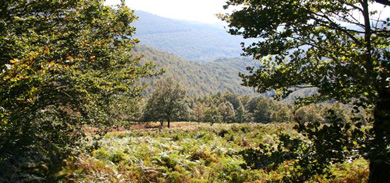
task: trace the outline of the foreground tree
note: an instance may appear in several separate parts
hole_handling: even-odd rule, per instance
[[[137,79],[144,76],[153,75],[150,64],[143,65],[139,63],[139,59],[131,55],[132,48],[137,41],[131,38],[135,30],[130,24],[137,18],[131,11],[123,5],[114,8],[103,5],[104,1],[100,0],[70,0],[66,1],[58,0],[49,1],[39,0],[34,1],[26,0],[13,1],[9,0],[0,1],[0,134],[0,182],[16,182],[33,181],[54,182],[56,172],[60,169],[64,159],[73,152],[78,152],[76,146],[83,135],[82,128],[84,124],[97,125],[107,124],[109,117],[108,112],[113,101],[118,95],[134,98],[145,86],[136,86]]]
[[[165,119],[168,123],[168,128],[170,128],[170,124],[171,120],[176,119],[186,114],[188,110],[185,102],[186,94],[186,90],[172,78],[168,78],[165,80],[160,80],[157,84],[148,101],[145,107],[144,116],[145,121],[153,121],[158,120],[161,122],[161,126],[163,126],[163,122]]]
[[[262,66],[256,70],[254,68],[250,69],[250,75],[242,75],[245,85],[255,87],[260,92],[276,89],[279,96],[286,96],[292,87],[317,87],[319,95],[306,98],[305,102],[312,102],[328,100],[335,100],[345,103],[353,102],[357,107],[374,107],[374,116],[372,132],[373,137],[369,144],[370,175],[369,182],[389,182],[390,166],[390,151],[389,147],[390,131],[390,92],[389,85],[390,73],[389,32],[390,19],[386,17],[380,17],[380,13],[374,8],[383,5],[390,5],[388,0],[339,0],[335,1],[325,0],[302,1],[290,0],[281,1],[267,0],[228,0],[225,8],[232,6],[241,6],[239,10],[221,17],[229,23],[229,32],[234,35],[241,35],[245,38],[261,38],[259,42],[254,43],[244,48],[245,54],[261,61]]]

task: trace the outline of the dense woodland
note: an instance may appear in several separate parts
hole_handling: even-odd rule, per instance
[[[185,88],[172,78],[158,80],[157,85],[148,97],[140,101],[138,111],[135,116],[127,116],[122,119],[129,121],[148,122],[165,122],[168,120],[163,117],[155,117],[169,105],[180,108],[179,115],[174,115],[169,121],[191,121],[211,123],[239,123],[254,122],[259,123],[286,122],[294,120],[302,122],[316,121],[325,122],[326,117],[329,110],[333,110],[337,116],[345,121],[349,121],[353,116],[351,112],[353,106],[335,102],[328,102],[304,106],[297,109],[294,108],[294,102],[289,99],[281,101],[276,100],[272,97],[267,97],[267,95],[241,95],[227,91],[223,93],[220,92],[212,95],[198,95],[192,96],[187,94]],[[151,101],[165,100],[157,98],[164,98],[179,97],[180,104],[170,104],[166,102],[159,104]],[[177,94],[164,93],[167,87],[170,91],[181,90],[182,92],[181,96]],[[365,114],[359,113],[365,119],[370,117]],[[301,90],[295,94],[305,94]],[[172,86],[177,84],[177,89]],[[306,97],[310,95],[300,97]]]
[[[166,71],[162,76],[148,79],[147,78],[143,84],[152,85],[145,91],[149,91],[153,89],[153,83],[161,77],[162,78],[172,77],[181,82],[186,89],[188,95],[203,95],[214,94],[220,92],[229,91],[242,94],[254,94],[253,89],[247,87],[241,86],[241,78],[237,75],[241,72],[246,72],[245,68],[256,65],[252,60],[239,58],[223,59],[205,63],[202,63],[187,61],[175,55],[160,51],[154,48],[139,45],[135,49],[135,55],[143,55],[142,61],[152,61],[156,64],[158,69],[163,69]]]
[[[162,17],[145,12],[140,11],[136,11],[136,14],[141,18],[134,24],[137,29],[136,37],[140,39],[142,44],[149,45],[164,51],[170,52],[188,60],[200,62],[205,62],[212,61],[219,58],[230,58],[239,57],[242,52],[240,45],[245,40],[240,37],[238,37],[227,34],[223,27],[215,27],[211,25],[207,25],[190,22],[174,20]]]
[[[143,12],[134,12],[122,2],[116,6],[106,6],[103,0],[36,1],[24,0],[16,1],[4,0],[0,4],[0,182],[179,182],[229,182],[233,183],[254,182],[358,182],[383,183],[388,182],[390,152],[389,139],[390,120],[389,59],[389,19],[371,19],[377,12],[372,9],[371,4],[390,5],[387,0],[325,1],[286,1],[228,0],[224,7],[237,6],[243,9],[218,16],[228,24],[228,32],[205,25],[166,19]],[[352,11],[360,12],[364,21],[360,22]],[[244,37],[247,44],[239,51]],[[237,57],[242,52],[246,57]],[[340,21],[353,26],[345,26]]]
[[[152,61],[158,69],[162,69],[166,72],[162,75],[141,80],[143,85],[149,85],[150,87],[146,88],[144,94],[146,97],[153,89],[154,83],[159,79],[172,77],[179,82],[186,90],[188,96],[200,96],[228,92],[236,93],[242,95],[263,95],[269,97],[275,96],[275,91],[270,91],[260,94],[255,92],[255,89],[243,86],[239,73],[249,73],[245,68],[258,66],[257,62],[251,59],[243,57],[231,58],[222,58],[215,60],[202,63],[192,61],[188,61],[176,55],[166,52],[164,52],[152,47],[143,45],[137,45],[134,49],[135,55],[142,56],[141,61],[146,62]],[[303,98],[316,93],[316,88],[303,88],[297,89],[282,101],[293,103],[295,99],[299,97]]]

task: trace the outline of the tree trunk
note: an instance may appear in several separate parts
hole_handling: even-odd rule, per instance
[[[168,123],[168,128],[170,128],[170,119],[169,118],[167,119]]]
[[[371,160],[370,164],[370,168],[369,183],[389,183],[390,181],[390,167],[389,163],[384,162],[384,160]]]
[[[379,93],[379,99],[374,110],[374,126],[373,124],[374,139],[371,143],[372,147],[370,154],[370,168],[369,183],[390,183],[390,155],[386,149],[389,144],[390,134],[390,91],[387,87]]]

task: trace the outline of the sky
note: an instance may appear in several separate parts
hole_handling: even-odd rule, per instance
[[[210,24],[223,24],[221,20],[216,17],[216,14],[221,13],[225,13],[229,11],[223,9],[223,6],[227,0],[126,0],[126,4],[133,10],[140,10],[164,17],[180,20],[192,21]],[[379,14],[382,17],[390,17],[390,13],[389,9],[384,9],[383,5],[373,4],[374,9],[379,10],[379,13],[372,18],[375,20]],[[121,0],[106,0],[106,4],[109,5],[119,4]],[[358,19],[363,20],[359,13]]]
[[[211,24],[216,24],[221,22],[215,15],[219,13],[225,13],[223,6],[227,0],[126,0],[126,4],[133,10],[140,10],[148,12],[164,17],[181,20],[192,21]],[[110,5],[119,4],[121,0],[106,0],[106,4]]]

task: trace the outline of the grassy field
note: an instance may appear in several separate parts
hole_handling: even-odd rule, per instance
[[[215,125],[192,123],[174,123],[172,129],[151,128],[153,124],[141,129],[139,125],[135,130],[111,132],[99,141],[100,147],[90,153],[84,153],[72,159],[68,159],[67,165],[61,173],[65,178],[63,182],[146,182],[173,183],[186,182],[201,183],[224,182],[238,183],[243,182],[281,182],[282,176],[288,174],[292,167],[289,161],[283,163],[272,170],[265,169],[252,169],[245,162],[240,152],[248,148],[258,148],[259,142],[271,145],[278,143],[278,134],[285,133],[298,137],[298,133],[293,128],[293,124],[284,123],[264,124],[213,124]],[[332,165],[333,178],[315,177],[311,182],[338,182],[343,183],[366,182],[368,175],[368,162],[362,158],[349,162]]]

